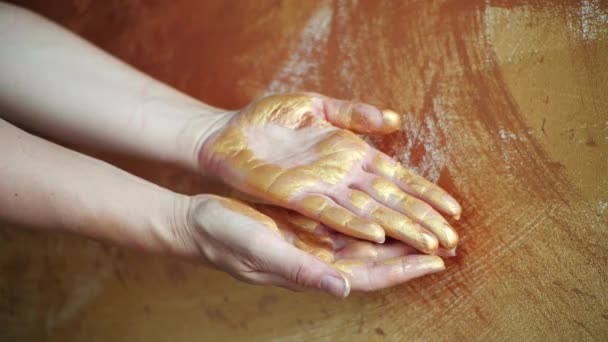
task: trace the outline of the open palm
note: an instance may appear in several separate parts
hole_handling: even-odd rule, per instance
[[[406,169],[391,158],[370,146],[354,133],[389,133],[401,128],[401,119],[396,113],[388,110],[382,111],[369,105],[332,99],[317,94],[303,93],[269,96],[254,102],[239,112],[203,144],[200,156],[201,167],[205,172],[218,177],[234,188],[272,204],[291,209],[316,220],[335,230],[354,237],[383,243],[386,235],[406,243],[423,252],[430,253],[437,250],[439,244],[448,249],[456,246],[459,237],[439,212],[454,216],[460,215],[460,207],[456,200],[436,185]]]
[[[440,256],[419,254],[414,248],[397,241],[379,244],[350,237],[331,231],[321,224],[288,209],[262,205],[249,206],[237,200],[210,195],[202,195],[192,198],[186,231],[180,231],[179,236],[184,237],[184,246],[196,246],[187,250],[193,251],[195,259],[227,272],[236,278],[255,284],[275,285],[297,290],[312,288],[320,289],[339,297],[346,297],[351,290],[370,291],[397,285],[420,276],[446,269]]]

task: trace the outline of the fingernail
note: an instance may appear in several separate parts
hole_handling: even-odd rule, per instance
[[[341,298],[345,298],[347,294],[347,287],[344,279],[340,277],[340,278],[333,276],[326,275],[321,278],[320,287],[322,290],[327,292],[336,297]]]

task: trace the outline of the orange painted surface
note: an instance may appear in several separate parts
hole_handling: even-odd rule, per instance
[[[46,237],[3,230],[0,257],[7,280],[2,289],[16,302],[2,305],[0,322],[11,323],[10,336],[38,337],[47,335],[58,340],[91,338],[107,339],[184,340],[195,338],[297,338],[484,339],[600,339],[608,337],[608,124],[608,4],[598,1],[314,1],[25,1],[28,6],[48,16],[136,67],[212,105],[235,109],[266,93],[299,90],[315,91],[339,98],[356,99],[401,111],[405,130],[385,137],[368,137],[374,144],[454,194],[464,208],[462,219],[454,224],[462,238],[457,257],[447,260],[448,271],[378,293],[358,294],[345,301],[239,284],[218,273],[170,261],[146,258],[66,237]],[[158,183],[186,192],[200,191],[203,185],[168,167],[115,159],[119,164]]]

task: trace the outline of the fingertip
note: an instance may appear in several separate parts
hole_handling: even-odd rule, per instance
[[[446,269],[445,264],[442,258],[438,256],[434,255],[412,255],[406,257],[407,262],[412,265],[417,276],[434,273],[442,271]]]
[[[447,249],[453,249],[457,246],[459,241],[459,237],[455,230],[450,226],[446,225],[444,231],[444,241],[443,246]]]
[[[456,252],[457,248],[455,247],[451,249],[444,249],[440,248],[435,254],[435,255],[443,257],[452,257],[456,256]]]
[[[350,287],[347,281],[344,276],[340,275],[339,277],[334,275],[324,275],[321,279],[319,285],[320,289],[338,298],[344,298],[348,295],[350,291]]]
[[[382,116],[382,132],[386,134],[391,133],[398,130],[402,128],[402,120],[400,115],[393,111],[389,109],[381,110]]]
[[[443,200],[445,204],[445,208],[447,209],[447,213],[453,217],[454,219],[459,220],[462,212],[462,209],[460,205],[451,195],[446,194],[443,196]]]
[[[381,226],[374,222],[367,220],[359,218],[353,218],[347,225],[348,230],[350,230],[346,234],[356,237],[372,241],[379,243],[384,243],[385,239],[385,234],[384,230]]]
[[[374,222],[370,222],[369,226],[369,230],[370,240],[381,244],[385,242],[386,238],[384,229],[378,224]]]
[[[416,278],[445,270],[445,265],[442,258],[432,255],[427,255],[417,254],[415,255],[410,255],[398,258],[384,260],[377,263],[379,274],[385,274],[385,280],[379,285],[375,288],[382,288],[411,280]],[[386,276],[386,274],[390,274],[394,276],[392,279]]]
[[[351,291],[351,286],[350,281],[347,276],[343,275],[345,274],[340,273],[344,281],[345,285],[345,292],[342,298],[347,298]]]
[[[432,256],[428,255],[430,256],[421,256],[423,259],[422,263],[422,267],[426,272],[426,274],[434,273],[442,271],[446,269],[444,260],[441,257],[437,256]]]
[[[426,253],[429,254],[433,253],[437,251],[439,247],[439,243],[437,238],[433,235],[429,233],[423,232],[421,235],[421,250]]]
[[[373,240],[377,243],[381,244],[385,243],[386,239],[386,237],[384,231],[382,231],[380,235],[376,236],[377,237]]]

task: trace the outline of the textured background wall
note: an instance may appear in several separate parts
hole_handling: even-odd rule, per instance
[[[404,131],[385,137],[369,137],[371,142],[455,194],[464,206],[463,218],[455,225],[462,237],[458,256],[448,261],[448,271],[377,293],[354,295],[344,302],[313,294],[294,294],[283,290],[247,286],[217,272],[175,261],[143,256],[72,237],[22,232],[4,226],[0,228],[0,339],[113,340],[271,339],[329,338],[452,339],[515,340],[559,337],[566,339],[608,339],[608,99],[608,3],[595,0],[567,1],[477,1],[469,0],[437,1],[84,1],[55,0],[49,1],[17,1],[55,20],[136,67],[196,97],[217,106],[237,108],[266,93],[303,89],[389,106],[405,115]],[[189,194],[210,186],[173,167],[96,154],[157,183]]]

